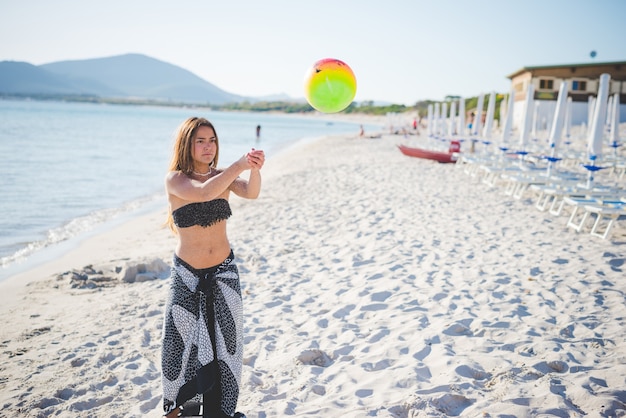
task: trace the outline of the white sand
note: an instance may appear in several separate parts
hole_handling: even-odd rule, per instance
[[[328,138],[301,146],[266,163],[262,196],[256,201],[232,200],[234,215],[229,222],[229,235],[239,263],[245,300],[245,357],[239,409],[252,418],[296,416],[322,417],[557,416],[626,416],[626,235],[621,228],[609,242],[565,229],[565,220],[538,211],[529,202],[512,200],[498,190],[474,183],[458,168],[402,156],[395,146],[403,137],[385,136],[381,139]],[[161,227],[165,211],[146,216],[89,240],[66,257],[0,284],[4,298],[0,313],[5,320],[0,333],[0,416],[156,417],[160,415],[160,344],[162,315],[168,283],[164,262],[169,264],[175,239]],[[86,264],[103,272],[101,280],[72,289],[68,270],[83,271]],[[137,283],[122,282],[114,268],[152,262]]]

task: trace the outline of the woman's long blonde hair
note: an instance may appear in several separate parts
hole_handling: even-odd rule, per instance
[[[218,163],[219,153],[219,141],[217,133],[212,123],[205,118],[197,117],[190,117],[181,124],[177,131],[173,147],[173,152],[168,171],[179,171],[190,177],[194,169],[193,157],[192,153],[194,145],[194,140],[199,127],[204,126],[211,128],[215,134],[216,142],[216,150],[215,157],[208,167],[216,168]],[[168,216],[166,223],[175,233],[173,218],[170,210]]]

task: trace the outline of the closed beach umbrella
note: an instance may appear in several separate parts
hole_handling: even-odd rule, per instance
[[[588,113],[587,126],[590,127],[592,123],[593,115],[596,99],[595,97],[589,95],[588,100]]]
[[[610,134],[610,143],[612,147],[617,147],[619,140],[619,134],[620,112],[620,94],[613,94],[612,110],[612,114]]]
[[[533,103],[534,101],[534,87],[532,83],[529,83],[526,94],[526,102],[524,107],[521,125],[520,138],[519,145],[523,151],[529,138],[530,131],[532,119],[532,111],[534,107]]]
[[[506,117],[507,113],[507,111],[508,99],[506,100],[502,100],[500,104],[500,109],[499,126],[502,127],[504,126],[504,118]]]
[[[600,83],[597,98],[595,102],[593,117],[589,129],[587,139],[587,150],[590,157],[593,161],[597,157],[601,156],[602,152],[602,137],[606,116],[608,93],[610,78],[610,74],[602,74],[600,77]]]
[[[440,130],[439,131],[440,115],[440,105],[441,104],[437,103],[434,106],[434,127],[433,132],[435,136],[439,136]]]
[[[552,156],[554,156],[557,150],[561,136],[563,126],[565,121],[566,113],[568,89],[568,84],[564,80],[561,84],[557,100],[555,113],[549,137],[549,145],[552,150]]]
[[[568,96],[567,101],[565,116],[565,137],[568,138],[571,136],[572,116],[572,98]]]
[[[514,90],[511,90],[509,94],[507,110],[506,111],[506,117],[504,121],[502,132],[501,144],[501,148],[506,148],[506,145],[510,137],[512,128],[514,108]]]
[[[447,116],[447,104],[445,101],[443,104],[442,102],[441,121],[440,130],[441,136],[444,136],[447,132],[447,121],[448,123]]]
[[[456,121],[456,102],[452,101],[450,109],[450,115],[449,119],[450,119],[448,127],[449,127],[448,132],[449,136],[452,136],[456,134],[456,125],[455,127]]]
[[[564,124],[566,106],[567,100],[566,101],[568,89],[566,81],[563,81],[560,87],[554,117],[549,136],[549,145],[551,149],[551,154],[548,158],[549,163],[548,166],[548,176],[550,176],[554,162],[558,161],[559,159],[555,157],[561,136],[562,128]]]
[[[484,103],[484,94],[480,94],[478,98],[478,101],[474,119],[472,122],[472,134],[477,135],[481,134],[482,120],[482,110]]]
[[[534,102],[534,108],[532,120],[532,128],[531,133],[533,138],[537,138],[538,120],[539,110],[540,106],[540,102],[536,101],[538,102]]]
[[[495,103],[496,99],[495,92],[491,92],[489,99],[485,124],[484,130],[483,134],[484,138],[488,140],[491,139],[495,109]]]
[[[612,124],[613,110],[613,106],[614,96],[609,96],[608,99],[608,103],[606,115],[606,121],[605,123],[606,127],[610,129],[610,127]]]
[[[466,124],[465,113],[465,100],[462,98],[460,98],[459,103],[459,108],[458,129],[458,134],[462,136],[465,135]]]
[[[433,105],[429,103],[427,110],[427,133],[429,137],[434,135],[433,134]]]

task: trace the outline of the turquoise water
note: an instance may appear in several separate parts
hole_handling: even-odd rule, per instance
[[[175,131],[181,122],[191,116],[202,116],[214,123],[220,139],[220,166],[228,165],[253,147],[264,149],[268,158],[298,141],[330,134],[358,132],[358,124],[284,115],[236,112],[220,112],[201,109],[34,101],[0,100],[0,244],[0,278],[7,267],[23,262],[36,252],[87,232],[124,214],[133,213],[163,197],[163,179],[168,166]],[[256,125],[262,125],[260,142],[256,140]],[[365,126],[366,130],[378,130],[379,126]]]

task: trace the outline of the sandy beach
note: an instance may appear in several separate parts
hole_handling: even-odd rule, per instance
[[[238,409],[251,418],[302,417],[425,417],[626,416],[626,228],[620,224],[609,241],[568,230],[565,219],[538,211],[530,201],[510,199],[501,190],[476,183],[458,167],[403,156],[395,146],[405,140],[400,134],[368,139],[345,135],[297,145],[266,163],[262,194],[256,202],[233,198],[228,234],[240,268],[244,301],[245,346],[242,388]],[[69,254],[0,283],[3,300],[0,313],[5,319],[0,334],[0,417],[157,417],[161,415],[160,350],[162,318],[175,239],[163,226],[165,208],[88,239]]]

